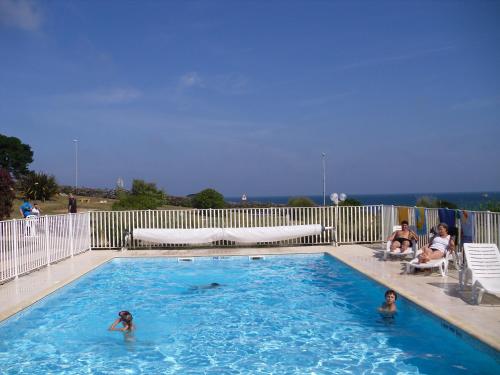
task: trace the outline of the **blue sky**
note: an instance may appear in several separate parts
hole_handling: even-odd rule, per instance
[[[33,147],[35,160],[32,169],[53,174],[61,184],[74,184],[74,139],[79,139],[79,185],[112,188],[119,176],[129,185],[133,177],[155,182],[169,194],[186,195],[211,186],[227,196],[322,194],[321,152],[327,152],[327,192],[342,191],[348,193],[488,191],[500,191],[500,2],[392,1],[343,2],[325,1],[28,1],[0,0],[0,133],[19,138]]]

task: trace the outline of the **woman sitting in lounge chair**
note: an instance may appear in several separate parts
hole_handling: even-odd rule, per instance
[[[432,238],[430,243],[426,246],[421,249],[422,251],[418,258],[420,263],[426,263],[434,259],[438,259],[444,257],[447,251],[453,251],[455,246],[454,241],[448,233],[448,225],[444,223],[440,223],[438,226],[438,234]]]
[[[407,221],[401,221],[401,229],[394,232],[389,236],[387,240],[391,241],[390,250],[392,253],[398,250],[403,254],[408,248],[412,246],[411,241],[413,240],[418,241],[418,237],[416,233],[415,233],[409,229],[409,225]]]

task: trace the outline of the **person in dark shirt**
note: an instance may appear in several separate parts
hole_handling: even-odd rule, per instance
[[[68,205],[68,212],[71,213],[77,213],[77,202],[75,197],[71,194],[69,194]]]

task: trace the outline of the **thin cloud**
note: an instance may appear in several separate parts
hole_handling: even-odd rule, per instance
[[[27,31],[35,31],[40,28],[42,21],[42,15],[40,9],[33,1],[27,0],[0,0],[0,26],[16,28]]]
[[[245,76],[240,74],[232,73],[214,76],[214,78],[209,81],[209,86],[219,93],[229,95],[235,95],[244,94],[249,92],[248,83],[249,85],[249,79]]]
[[[91,91],[70,93],[60,95],[56,95],[51,98],[57,102],[81,103],[100,104],[119,104],[132,102],[142,97],[143,93],[139,90],[132,88],[111,88],[107,89],[100,89]]]
[[[89,93],[84,95],[90,100],[96,102],[106,104],[116,104],[134,101],[142,96],[142,92],[138,90],[129,88],[114,88],[116,89],[102,90]]]
[[[313,106],[322,106],[342,98],[354,95],[355,91],[351,90],[349,91],[348,91],[336,94],[324,96],[302,99],[299,103],[299,105],[304,107]]]
[[[450,45],[442,47],[424,50],[417,51],[410,53],[379,58],[368,59],[348,64],[334,68],[334,70],[347,70],[362,67],[369,66],[378,65],[386,63],[396,62],[415,59],[425,56],[454,49],[455,47]]]
[[[198,87],[203,87],[203,81],[199,74],[196,72],[189,72],[180,77],[179,83],[181,87],[185,88]]]
[[[498,95],[497,97],[483,98],[477,98],[456,104],[451,107],[452,110],[473,110],[494,107],[500,107],[500,98]]]

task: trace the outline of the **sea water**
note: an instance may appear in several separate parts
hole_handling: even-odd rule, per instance
[[[0,324],[0,373],[5,374],[84,374],[331,374],[336,373],[373,374],[499,374],[500,368],[498,352],[490,349],[432,316],[403,298],[397,299],[398,313],[394,318],[382,318],[376,309],[383,302],[385,288],[329,256],[305,256],[268,257],[262,260],[250,260],[246,257],[196,258],[194,262],[178,262],[174,259],[118,259],[110,262]],[[134,315],[135,332],[127,334],[107,330],[120,310],[128,310]]]
[[[364,205],[376,205],[380,204],[389,205],[415,206],[418,199],[422,197],[428,197],[446,201],[453,203],[458,207],[462,209],[477,210],[487,210],[486,206],[488,202],[493,201],[500,202],[500,192],[450,193],[422,193],[400,194],[348,194],[348,197],[359,201]],[[247,195],[247,202],[254,202],[280,204],[286,204],[292,196],[257,196]],[[323,196],[317,195],[310,195],[309,198],[319,205],[323,205]],[[241,203],[241,197],[230,197],[225,199],[230,202]],[[328,196],[326,196],[326,204],[332,204]]]

